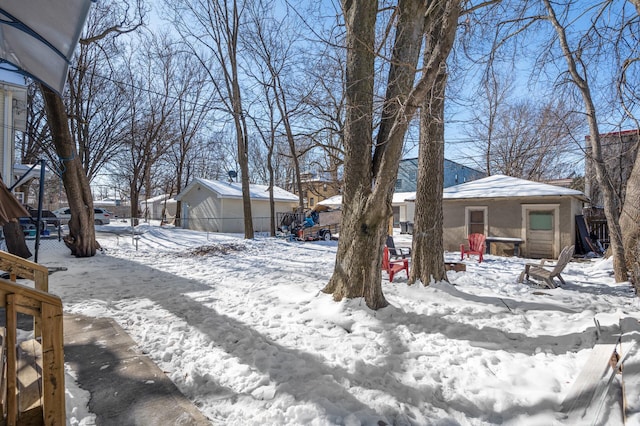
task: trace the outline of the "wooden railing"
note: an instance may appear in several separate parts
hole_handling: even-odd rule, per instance
[[[34,281],[35,288],[44,292],[48,292],[48,270],[46,267],[6,252],[0,250],[0,270],[10,274],[10,280],[15,282],[17,277],[28,279]]]
[[[35,424],[52,425],[66,425],[65,402],[63,335],[63,310],[60,298],[46,292],[48,285],[48,273],[45,267],[4,252],[0,251],[0,269],[9,273],[11,281],[0,278],[0,308],[4,308],[6,333],[2,339],[2,358],[5,365],[0,366],[4,372],[0,389],[2,405],[0,412],[5,425]],[[32,316],[34,320],[34,340],[23,342],[17,342],[18,313]],[[19,277],[33,280],[36,288],[31,288],[14,282]],[[30,365],[26,365],[24,360],[19,359],[18,354],[24,354],[26,350]],[[22,378],[24,373],[32,374],[30,379]]]

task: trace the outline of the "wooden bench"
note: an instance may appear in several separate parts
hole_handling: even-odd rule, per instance
[[[518,257],[520,254],[520,245],[525,242],[523,239],[519,238],[501,237],[489,236],[485,238],[486,246],[486,254],[491,254],[491,242],[506,244],[512,244],[514,247],[514,256]]]

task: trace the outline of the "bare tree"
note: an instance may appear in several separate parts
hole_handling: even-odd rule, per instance
[[[609,176],[609,172],[605,166],[601,150],[600,133],[596,111],[587,74],[588,68],[581,59],[581,49],[572,49],[569,44],[567,36],[567,29],[558,19],[554,7],[549,0],[542,0],[547,12],[547,18],[553,27],[557,35],[559,44],[568,68],[569,81],[576,86],[584,102],[585,112],[589,126],[591,157],[595,167],[597,180],[603,194],[604,202],[604,210],[609,230],[610,240],[614,263],[615,278],[617,282],[626,281],[628,278],[621,232],[619,222],[619,213],[615,205],[613,188]]]
[[[640,206],[640,149],[638,149],[636,155],[634,166],[627,182],[625,198],[620,218],[620,225],[628,270],[632,282],[636,290],[636,294],[640,294],[640,210],[637,206]],[[620,96],[626,112],[636,124],[636,128],[640,130],[637,119],[633,114],[629,104],[638,104],[640,96],[636,89],[637,79],[632,77],[632,70],[640,61],[636,52],[630,59],[624,59],[621,67],[620,90]],[[640,0],[629,0],[636,8],[636,21],[640,16]],[[637,36],[637,31],[630,30],[631,34],[626,36],[620,31],[620,37],[626,39]],[[630,25],[624,27],[635,28]]]
[[[391,203],[404,137],[410,121],[432,88],[441,62],[441,51],[455,34],[459,2],[424,2],[412,0],[400,0],[394,11],[395,35],[380,126],[374,150],[373,144],[375,52],[375,35],[377,8],[376,2],[356,2],[346,1],[342,3],[346,27],[347,62],[345,144],[345,176],[341,233],[333,276],[323,291],[332,294],[336,301],[346,297],[362,297],[370,308],[377,309],[387,305],[381,287],[381,273],[382,247],[386,238],[389,218],[392,214]],[[440,22],[440,30],[434,44],[434,63],[424,64],[425,69],[416,83],[417,65],[425,29],[425,19]]]
[[[304,197],[301,176],[300,158],[301,154],[296,141],[296,136],[292,126],[292,120],[296,112],[297,106],[295,101],[291,103],[291,98],[283,81],[286,77],[285,73],[292,60],[294,41],[292,32],[286,25],[288,19],[286,16],[281,19],[264,12],[273,9],[273,2],[261,0],[254,3],[248,10],[249,19],[254,31],[245,35],[246,51],[255,57],[254,61],[260,61],[259,66],[264,68],[270,79],[269,84],[280,119],[289,148],[291,160],[295,177],[296,192],[298,193],[300,210],[304,208]],[[265,78],[259,78],[264,82]]]
[[[264,161],[266,169],[267,175],[265,176],[269,191],[270,227],[270,235],[275,237],[277,225],[275,221],[276,217],[274,195],[274,190],[276,173],[274,165],[275,155],[274,155],[277,144],[277,128],[281,120],[276,119],[275,108],[276,110],[273,90],[272,79],[268,78],[262,82],[262,86],[264,97],[262,104],[268,115],[268,128],[266,129],[265,123],[258,123],[255,117],[251,117],[255,127],[266,149]]]
[[[208,106],[213,100],[211,93],[206,89],[208,80],[206,74],[192,56],[183,52],[178,52],[175,63],[176,71],[176,79],[171,83],[175,86],[173,90],[178,101],[176,107],[177,127],[174,131],[178,138],[170,147],[170,159],[173,187],[176,193],[180,193],[189,179],[190,162],[197,161],[196,149],[205,149],[200,146],[203,137],[202,132],[211,112]],[[178,200],[176,206],[176,226],[180,225],[182,202]]]
[[[496,122],[498,119],[499,114],[508,98],[508,94],[513,90],[512,80],[504,77],[490,65],[484,75],[475,97],[478,101],[471,103],[477,107],[472,110],[473,117],[468,134],[474,139],[475,143],[484,154],[483,161],[477,161],[484,165],[484,169],[487,175],[495,174],[492,168],[492,154],[493,144],[497,130]]]
[[[81,162],[89,180],[92,181],[119,150],[123,143],[123,134],[128,112],[126,98],[126,90],[120,85],[113,83],[122,79],[119,69],[122,65],[122,56],[123,44],[121,34],[138,28],[139,21],[130,28],[106,33],[104,28],[110,28],[121,19],[118,9],[99,3],[90,13],[79,48],[74,58],[74,65],[70,69],[68,75],[68,97],[67,103],[71,132],[76,143]]]
[[[573,136],[583,124],[562,101],[538,104],[525,100],[507,103],[493,120],[493,132],[491,146],[486,148],[489,159],[489,171],[530,180],[538,181],[560,177],[564,174],[568,174],[571,168],[569,162],[575,143]]]
[[[119,174],[129,187],[131,206],[131,217],[134,222],[139,215],[140,195],[143,188],[149,189],[154,168],[176,139],[170,130],[175,128],[170,121],[174,116],[178,99],[173,91],[174,73],[177,67],[177,58],[168,39],[161,35],[152,37],[143,43],[144,48],[137,50],[138,55],[132,57],[129,63],[129,81],[135,82],[129,89],[129,115],[127,123],[127,147],[119,157],[117,164],[112,165],[114,174]]]
[[[52,137],[58,155],[61,159],[65,168],[62,174],[62,178],[70,208],[73,213],[69,222],[69,234],[64,237],[64,242],[71,251],[72,255],[79,257],[89,257],[94,256],[99,246],[95,238],[93,203],[89,183],[79,158],[69,129],[69,125],[63,101],[58,95],[46,86],[41,85],[41,90],[44,96],[49,128],[51,129]]]
[[[420,114],[420,132],[416,198],[416,207],[413,237],[413,266],[409,282],[421,281],[424,285],[428,285],[433,281],[447,280],[444,264],[442,199],[444,182],[444,127],[445,91],[447,76],[446,62],[453,45],[459,16],[461,12],[461,2],[448,0],[426,15],[425,30],[425,44],[423,56],[423,77],[432,85],[425,99]]]
[[[640,292],[640,196],[640,150],[638,150],[634,166],[628,181],[625,201],[620,218],[620,226],[622,233],[622,241],[626,256],[626,264],[637,294]]]
[[[305,75],[310,76],[303,81],[313,88],[302,100],[307,106],[306,110],[305,121],[310,124],[308,137],[313,141],[313,146],[322,151],[317,160],[318,168],[326,172],[330,177],[329,185],[332,186],[332,193],[338,193],[342,186],[341,172],[344,162],[344,136],[345,102],[344,90],[345,76],[344,54],[333,47],[333,44],[328,44],[327,48],[319,53],[319,58],[310,58],[306,63]]]
[[[79,155],[74,137],[70,130],[69,117],[73,116],[73,112],[68,112],[61,97],[47,87],[41,85],[49,127],[57,155],[61,163],[62,177],[72,215],[69,224],[69,234],[63,239],[75,257],[89,257],[95,255],[98,245],[95,239],[93,201],[88,178]],[[81,38],[80,43],[85,45],[98,42],[112,35],[118,35],[135,30],[142,22],[144,11],[140,0],[134,0],[133,5],[126,1],[119,3],[119,7],[107,6],[120,17],[119,21],[111,24],[95,34],[87,35]]]
[[[251,209],[248,151],[249,139],[247,128],[246,112],[243,107],[243,98],[241,88],[239,41],[242,15],[245,9],[245,2],[241,0],[188,0],[180,2],[166,1],[166,5],[173,13],[174,18],[172,21],[183,40],[184,44],[206,70],[225,111],[232,116],[237,148],[238,161],[243,197],[243,205],[245,238],[254,238],[254,230]]]
[[[412,265],[409,282],[412,283],[419,280],[425,285],[429,285],[433,281],[448,281],[444,264],[443,231],[443,214],[442,205],[444,181],[444,111],[446,74],[444,62],[430,96],[421,110],[420,115],[420,132],[418,162],[418,173],[415,206],[415,213],[412,250],[413,248]]]

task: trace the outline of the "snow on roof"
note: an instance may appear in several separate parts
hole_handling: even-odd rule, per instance
[[[392,204],[401,204],[408,200],[408,199],[415,200],[415,192],[399,192],[393,194]],[[342,195],[336,195],[331,197],[317,203],[317,204],[327,206],[333,208],[337,208],[341,207],[342,203]]]
[[[180,199],[184,193],[191,189],[195,184],[201,184],[217,194],[221,198],[229,198],[242,199],[242,188],[241,183],[210,180],[197,178],[188,185],[183,192],[175,198]],[[269,195],[268,186],[264,185],[250,184],[250,199],[260,199],[269,200]],[[279,187],[274,186],[274,201],[298,202],[298,196]]]
[[[393,194],[392,204],[401,204],[408,200],[409,199],[415,200],[415,198],[416,192],[398,192]]]
[[[153,203],[157,201],[162,202],[166,200],[170,202],[174,201],[172,197],[168,194],[161,194],[147,199],[143,202],[149,203]]]
[[[333,208],[337,208],[341,207],[342,203],[342,195],[336,195],[331,197],[330,197],[319,202],[317,204]]]
[[[553,185],[526,180],[503,175],[493,175],[488,177],[450,187],[444,189],[443,198],[448,199],[492,198],[515,197],[567,196],[571,196],[581,198],[586,198],[584,194],[580,191]]]

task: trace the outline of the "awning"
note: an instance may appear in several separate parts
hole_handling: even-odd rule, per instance
[[[29,217],[31,216],[8,189],[2,180],[0,180],[0,226],[3,226],[11,220],[21,217]]]
[[[0,61],[16,66],[17,71],[5,66],[6,69],[24,74],[43,83],[59,94],[63,91],[69,63],[82,32],[92,1],[88,0],[0,0]]]

